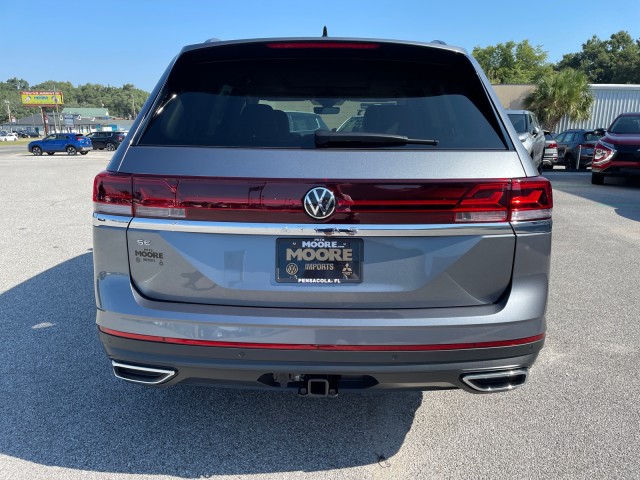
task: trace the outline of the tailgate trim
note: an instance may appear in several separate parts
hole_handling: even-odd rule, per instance
[[[347,236],[370,237],[413,237],[436,236],[498,236],[515,234],[512,227],[508,222],[498,223],[464,224],[412,224],[376,225],[328,224],[296,224],[246,223],[235,223],[137,218],[133,218],[129,225],[129,229],[180,232],[243,235],[284,236]]]

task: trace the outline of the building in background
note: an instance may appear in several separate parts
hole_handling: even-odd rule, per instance
[[[128,131],[134,120],[129,120],[114,118],[109,116],[108,108],[88,108],[66,107],[61,109],[56,113],[54,109],[47,109],[47,120],[50,133],[65,132],[83,133],[84,134],[96,131]],[[27,131],[35,131],[43,135],[45,130],[43,120],[39,110],[34,109],[33,114],[19,119],[10,125],[6,124],[1,125],[0,129],[16,131],[26,130]]]
[[[591,130],[597,128],[608,128],[611,123],[620,113],[631,112],[640,112],[640,85],[619,84],[591,84],[590,87],[594,100],[591,110],[591,117],[587,120],[579,121],[571,120],[565,117],[560,121],[556,128],[557,132],[575,128]],[[492,85],[504,109],[525,109],[524,102],[526,97],[535,89],[535,85]]]

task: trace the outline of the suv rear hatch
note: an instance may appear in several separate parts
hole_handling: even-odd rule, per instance
[[[147,118],[120,159],[118,171],[98,175],[93,196],[99,211],[133,215],[127,232],[131,279],[141,295],[158,300],[222,305],[315,308],[413,308],[486,305],[498,301],[509,288],[516,240],[510,221],[547,218],[551,199],[548,184],[544,179],[524,179],[524,169],[486,91],[468,57],[456,49],[391,42],[309,41],[214,44],[185,50],[177,60]],[[303,112],[320,116],[327,130],[293,132],[286,112]],[[362,132],[332,132],[352,116],[363,115]]]

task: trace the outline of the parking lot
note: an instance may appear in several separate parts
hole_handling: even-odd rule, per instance
[[[119,381],[113,375],[96,336],[92,282],[91,233],[91,188],[94,175],[105,167],[112,153],[94,150],[85,156],[31,156],[24,146],[0,148],[0,230],[0,479],[211,478],[410,478],[639,478],[638,466],[640,411],[638,404],[640,352],[640,184],[609,178],[604,186],[591,186],[589,172],[545,171],[554,188],[554,236],[546,344],[526,386],[505,394],[474,395],[460,391],[346,395],[333,399],[303,399],[289,393],[241,391],[181,386],[168,389],[152,389]]]

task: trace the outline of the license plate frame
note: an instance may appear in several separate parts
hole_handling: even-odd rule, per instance
[[[290,283],[314,285],[358,284],[363,282],[364,241],[360,238],[285,237],[276,239],[276,263],[275,278],[277,283]]]

